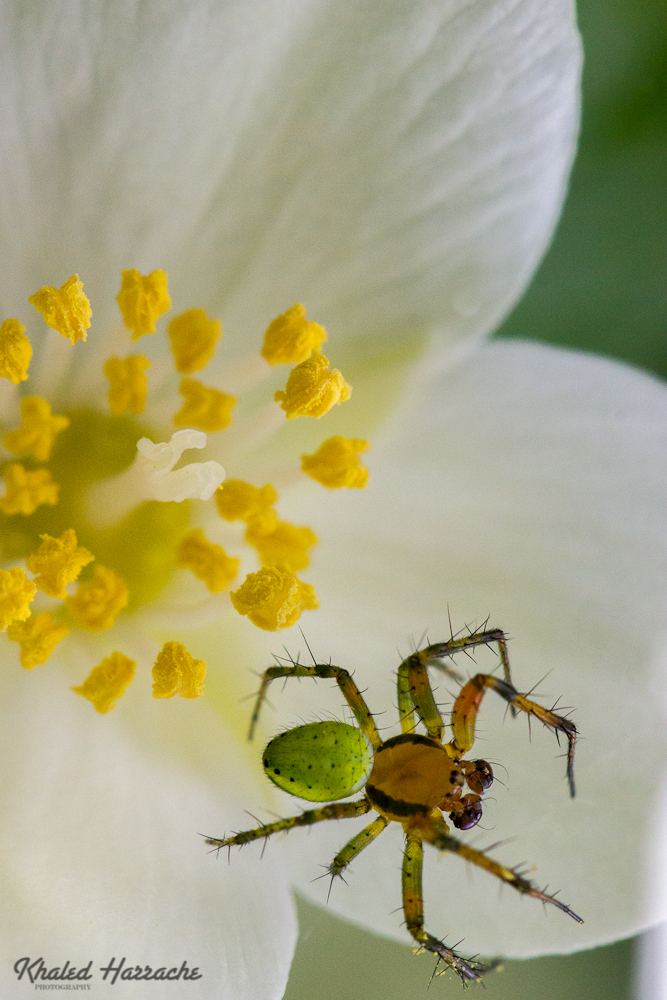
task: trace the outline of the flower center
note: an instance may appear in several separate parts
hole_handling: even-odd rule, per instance
[[[8,458],[1,467],[6,492],[0,496],[1,556],[9,568],[0,570],[0,627],[19,648],[23,667],[44,663],[72,629],[110,630],[118,616],[136,613],[153,603],[178,571],[216,616],[233,608],[255,626],[270,631],[291,626],[303,612],[319,606],[312,586],[299,578],[318,539],[309,527],[279,520],[275,487],[227,477],[218,461],[180,461],[184,452],[205,447],[232,423],[237,398],[193,377],[181,378],[179,390],[184,402],[166,408],[165,389],[170,377],[162,356],[155,361],[157,385],[151,386],[151,360],[143,353],[107,358],[103,371],[109,383],[106,406],[66,407],[56,414],[43,396],[20,396],[5,381],[4,415],[21,410],[2,438]],[[294,364],[284,389],[265,394],[259,421],[244,408],[226,448],[232,462],[248,445],[264,438],[280,423],[302,417],[318,419],[350,396],[350,387],[319,349],[327,338],[324,328],[306,318],[304,306],[296,305],[269,324],[260,356],[234,365],[256,399],[271,365]],[[363,487],[368,473],[359,460],[367,442],[334,436],[294,463],[294,478],[304,473],[327,489]],[[117,301],[132,341],[156,332],[156,322],[170,307],[166,273],[125,270]],[[214,356],[223,329],[201,309],[190,309],[171,320],[168,330],[174,369],[184,376],[200,372]],[[76,274],[59,289],[46,287],[28,298],[47,324],[74,345],[86,341],[93,311]],[[166,642],[153,667],[153,696],[196,698],[202,693],[206,666],[176,641]],[[102,712],[112,709],[135,674],[136,663],[120,651],[104,658],[74,690]],[[0,376],[16,387],[27,379],[33,349],[19,320],[7,319],[0,326]],[[250,552],[260,567],[236,585],[242,556]],[[46,350],[62,353],[62,341],[56,336]],[[239,556],[228,553],[220,542],[240,548]],[[76,385],[67,385],[67,400],[76,394]],[[178,430],[164,428],[169,418]]]
[[[70,420],[69,426],[56,440],[48,464],[53,481],[59,485],[59,499],[56,505],[42,504],[30,515],[15,514],[7,517],[2,534],[2,557],[9,562],[24,560],[38,548],[43,534],[58,538],[69,528],[74,528],[79,543],[95,555],[95,560],[113,570],[127,585],[129,598],[126,610],[130,612],[153,600],[167,583],[175,568],[176,550],[191,523],[192,503],[164,503],[150,499],[132,507],[111,525],[101,527],[90,518],[86,501],[90,489],[117,476],[132,465],[137,455],[137,441],[151,432],[132,416],[105,414],[89,408],[64,413]]]

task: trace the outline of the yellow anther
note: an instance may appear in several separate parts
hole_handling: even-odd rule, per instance
[[[112,414],[120,415],[128,410],[133,413],[140,414],[144,410],[147,393],[147,379],[144,371],[151,366],[148,358],[142,355],[131,355],[125,358],[111,357],[105,362],[104,369],[105,374],[109,381],[108,400]]]
[[[304,415],[320,418],[335,405],[348,399],[352,388],[347,384],[339,370],[335,369],[331,370],[329,360],[323,355],[315,351],[311,357],[297,365],[289,375],[285,391],[276,392],[274,398],[278,401],[289,419]]]
[[[272,505],[278,500],[278,495],[272,486],[268,484],[259,488],[241,480],[227,479],[218,489],[215,494],[216,505],[221,516],[228,521],[243,520],[252,524],[255,531],[267,533],[273,530],[277,523],[277,517]]]
[[[80,584],[75,595],[66,599],[66,605],[75,618],[85,627],[91,630],[100,631],[112,627],[115,617],[128,603],[128,589],[122,580],[109,568],[97,565],[92,578]]]
[[[35,595],[37,587],[34,582],[28,579],[23,569],[16,567],[7,570],[0,570],[0,631],[5,631],[13,620],[23,621],[31,615],[30,604]]]
[[[29,617],[25,622],[14,622],[7,628],[7,635],[9,639],[18,643],[20,647],[20,660],[23,667],[29,669],[46,662],[58,644],[70,632],[66,625],[56,623],[49,612],[45,612],[38,615]]]
[[[264,567],[256,573],[249,574],[239,589],[230,595],[233,606],[242,615],[247,615],[252,623],[265,630],[273,631],[289,627],[297,621],[303,611],[317,608],[319,603],[311,585],[304,583],[288,570],[277,567]]]
[[[21,401],[21,413],[22,423],[20,429],[6,434],[4,438],[4,447],[14,454],[31,453],[38,461],[45,461],[49,459],[55,438],[59,433],[69,426],[70,420],[65,416],[53,415],[48,401],[38,396],[28,396]]]
[[[125,325],[133,334],[132,340],[136,340],[144,335],[154,333],[156,320],[169,309],[171,303],[167,288],[167,273],[159,269],[143,276],[136,268],[121,271],[122,277],[121,289],[116,297]]]
[[[237,576],[240,560],[228,556],[222,546],[209,542],[201,529],[196,529],[186,536],[178,548],[176,560],[179,567],[191,570],[197,578],[205,583],[209,591],[215,593],[225,590]]]
[[[59,539],[45,534],[40,535],[42,542],[37,551],[29,556],[26,562],[27,568],[34,576],[35,585],[49,596],[60,599],[67,598],[66,585],[77,579],[82,568],[93,560],[94,556],[85,548],[78,545],[74,529],[67,529]]]
[[[266,330],[261,354],[272,365],[283,363],[297,364],[308,358],[313,351],[319,351],[321,344],[328,339],[325,329],[315,322],[306,320],[306,311],[304,306],[297,303],[285,313],[274,319]]]
[[[316,535],[308,526],[297,526],[284,522],[278,521],[274,529],[267,534],[257,530],[257,521],[251,521],[246,532],[245,538],[248,543],[255,547],[264,566],[280,566],[293,571],[305,569],[309,562],[308,550],[319,541]]]
[[[25,327],[20,324],[19,320],[11,318],[4,321],[0,326],[0,377],[6,378],[16,384],[28,378],[27,373],[32,354],[32,349],[29,339],[24,333]]]
[[[120,652],[114,652],[93,669],[82,685],[72,688],[72,690],[91,701],[97,711],[104,714],[113,708],[133,679],[137,664]]]
[[[206,671],[206,661],[194,659],[183,645],[174,641],[165,643],[156,660],[152,671],[153,681],[153,698],[168,698],[178,695],[182,697],[191,699],[199,697],[203,691],[203,684]]]
[[[216,319],[209,319],[203,309],[195,308],[187,311],[174,318],[169,325],[169,334],[176,370],[186,375],[201,370],[213,356],[217,342],[222,333],[220,321]]]
[[[174,418],[174,423],[178,426],[194,427],[202,431],[211,432],[222,430],[230,424],[232,419],[232,410],[237,401],[236,397],[227,394],[214,388],[206,386],[194,379],[182,379],[179,388],[180,392],[184,398],[184,405]]]
[[[59,486],[52,481],[50,473],[47,469],[39,469],[32,471],[27,471],[19,462],[6,466],[3,472],[6,488],[6,494],[0,498],[0,508],[7,514],[16,514],[31,515],[41,504],[54,505],[58,502]]]
[[[368,479],[368,469],[361,463],[359,456],[369,449],[368,442],[360,439],[347,439],[340,436],[334,436],[324,442],[313,455],[302,455],[301,467],[304,472],[323,485],[332,489],[344,487],[360,488],[365,487]]]
[[[92,311],[90,303],[83,290],[83,284],[75,273],[59,289],[49,286],[44,287],[28,298],[28,302],[34,305],[35,309],[41,313],[47,325],[56,330],[73,344],[80,340],[87,341],[87,331],[91,324]]]

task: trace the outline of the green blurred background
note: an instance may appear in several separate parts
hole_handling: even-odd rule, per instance
[[[499,332],[500,337],[525,337],[623,359],[667,379],[667,3],[663,0],[579,0],[579,20],[586,54],[582,135],[568,200],[554,241],[530,289]],[[301,934],[285,1000],[412,1000],[425,995],[433,963],[425,958],[415,959],[411,950],[348,925],[310,904],[299,902]],[[637,942],[627,941],[571,956],[511,962],[487,980],[488,1000],[629,1000],[633,995],[633,960]],[[433,983],[429,996],[441,1000],[461,996],[461,986],[448,975]]]

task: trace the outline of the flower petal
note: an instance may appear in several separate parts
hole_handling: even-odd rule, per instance
[[[654,928],[639,941],[636,965],[636,977],[635,994],[638,1000],[664,1000],[667,995],[667,925],[663,924]]]
[[[564,763],[552,734],[534,726],[530,745],[525,720],[507,717],[504,703],[489,693],[483,704],[474,753],[493,761],[497,777],[480,827],[460,837],[478,847],[503,841],[492,853],[499,861],[537,865],[530,878],[557,891],[586,921],[582,928],[551,907],[548,913],[454,858],[429,860],[426,874],[427,923],[432,933],[464,939],[463,952],[517,956],[573,951],[629,935],[667,917],[667,895],[647,892],[656,875],[652,846],[667,749],[665,668],[667,623],[667,390],[657,380],[620,364],[521,342],[498,342],[481,349],[476,356],[425,388],[372,452],[367,497],[322,498],[320,520],[309,515],[323,542],[312,575],[323,609],[307,623],[306,637],[317,658],[352,668],[387,737],[395,731],[395,670],[400,658],[428,637],[433,643],[449,636],[448,608],[455,630],[485,621],[508,632],[513,676],[518,687],[546,705],[574,706],[572,717],[581,732],[575,759],[577,798],[568,799]],[[354,863],[349,886],[335,886],[330,903],[337,912],[385,933],[401,936],[399,874],[400,832],[391,829]],[[298,883],[304,893],[323,902],[327,892],[309,884],[317,864],[326,864],[356,826],[352,823],[299,840]],[[313,712],[340,711],[341,697],[323,682],[307,701],[295,687],[266,722],[274,728]],[[494,668],[498,659],[483,652],[456,662],[465,673]],[[435,678],[445,711],[457,689],[455,682]],[[303,505],[295,499],[289,516],[303,517]]]
[[[92,9],[86,2],[5,5],[0,20],[3,71],[0,139],[3,174],[0,208],[6,296],[1,307],[15,315],[26,292],[56,277],[55,262],[77,262],[96,310],[114,301],[119,267],[167,267],[174,302],[207,306],[233,330],[259,330],[294,300],[306,301],[312,314],[338,332],[404,334],[436,327],[450,339],[489,331],[520,293],[545,248],[561,204],[577,127],[580,54],[571,0],[472,0],[394,0],[379,7],[350,0],[273,0],[175,3],[166,1]]]
[[[93,991],[103,982],[101,968],[125,955],[125,965],[177,968],[185,961],[190,969],[198,967],[201,978],[189,981],[183,991],[195,998],[222,997],[275,1000],[283,995],[296,936],[296,921],[290,892],[280,868],[255,865],[238,856],[233,866],[210,855],[197,832],[214,833],[233,816],[230,794],[218,797],[185,768],[141,754],[110,718],[102,723],[89,706],[69,693],[59,670],[41,674],[39,686],[13,683],[9,669],[2,674],[4,717],[0,729],[4,764],[0,832],[5,879],[0,914],[4,954],[3,993],[9,996],[17,979],[11,969],[21,956],[43,957],[46,967],[62,966],[66,960],[79,969],[92,960]],[[156,995],[157,984],[132,982],[132,994],[140,998]],[[226,751],[224,734],[218,745],[231,767],[235,753]]]

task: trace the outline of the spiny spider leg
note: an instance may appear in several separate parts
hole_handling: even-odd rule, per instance
[[[420,838],[431,844],[439,850],[454,853],[487,871],[522,893],[555,906],[581,924],[583,920],[566,905],[556,898],[538,889],[529,881],[512,869],[493,860],[484,853],[473,848],[449,834],[446,824],[434,817],[428,817],[428,822],[420,824],[419,831]]]
[[[421,659],[422,653],[418,651],[403,661],[399,667],[397,677],[397,696],[399,717],[403,733],[413,733],[419,720],[427,726],[429,734],[441,742],[444,731],[444,724],[438,708],[434,700],[426,668],[426,662]],[[418,714],[415,720],[415,709]]]
[[[361,693],[347,670],[331,664],[317,664],[310,666],[293,663],[289,665],[280,665],[269,668],[263,673],[261,683],[250,724],[249,739],[253,738],[261,707],[270,683],[277,678],[301,677],[334,678],[354,715],[360,728],[376,750],[382,743],[376,725]]]
[[[488,630],[480,630],[461,637],[434,644],[423,650],[422,654],[426,660],[434,660],[438,661],[448,657],[453,657],[458,652],[464,651],[477,646],[497,643],[505,679],[508,683],[512,684],[506,636],[504,632],[498,628]],[[442,663],[436,663],[437,668],[456,678],[460,675]]]
[[[511,684],[511,677],[505,636],[501,629],[479,631],[429,646],[414,653],[403,661],[398,669],[397,688],[398,707],[403,732],[413,732],[416,726],[414,715],[415,708],[419,719],[425,726],[430,737],[442,743],[445,729],[443,720],[434,698],[426,666],[431,663],[454,680],[462,681],[461,676],[449,666],[440,661],[477,646],[497,643],[506,681]]]
[[[380,816],[371,823],[365,827],[346,844],[337,854],[327,869],[327,873],[334,877],[341,876],[343,872],[356,857],[385,829],[389,822],[385,817]]]
[[[472,960],[465,959],[425,930],[422,884],[423,852],[421,837],[414,833],[407,832],[402,870],[403,908],[408,931],[422,948],[434,954],[460,976],[464,986],[471,981],[479,981],[484,973],[490,968]]]
[[[241,846],[256,840],[269,837],[278,832],[292,829],[301,826],[308,826],[321,821],[349,818],[365,814],[372,808],[366,798],[352,802],[336,802],[320,808],[308,810],[296,816],[281,819],[272,823],[260,826],[252,830],[236,833],[230,837],[220,838],[206,837],[205,843],[218,848],[237,846]]]
[[[518,692],[511,683],[489,674],[476,674],[461,690],[453,707],[451,720],[455,747],[464,754],[474,745],[476,717],[485,693],[490,687],[512,706],[528,715],[536,718],[549,728],[558,733],[564,733],[568,741],[567,764],[567,775],[571,797],[575,797],[575,786],[573,768],[574,751],[577,735],[577,729],[573,722],[530,700]]]

